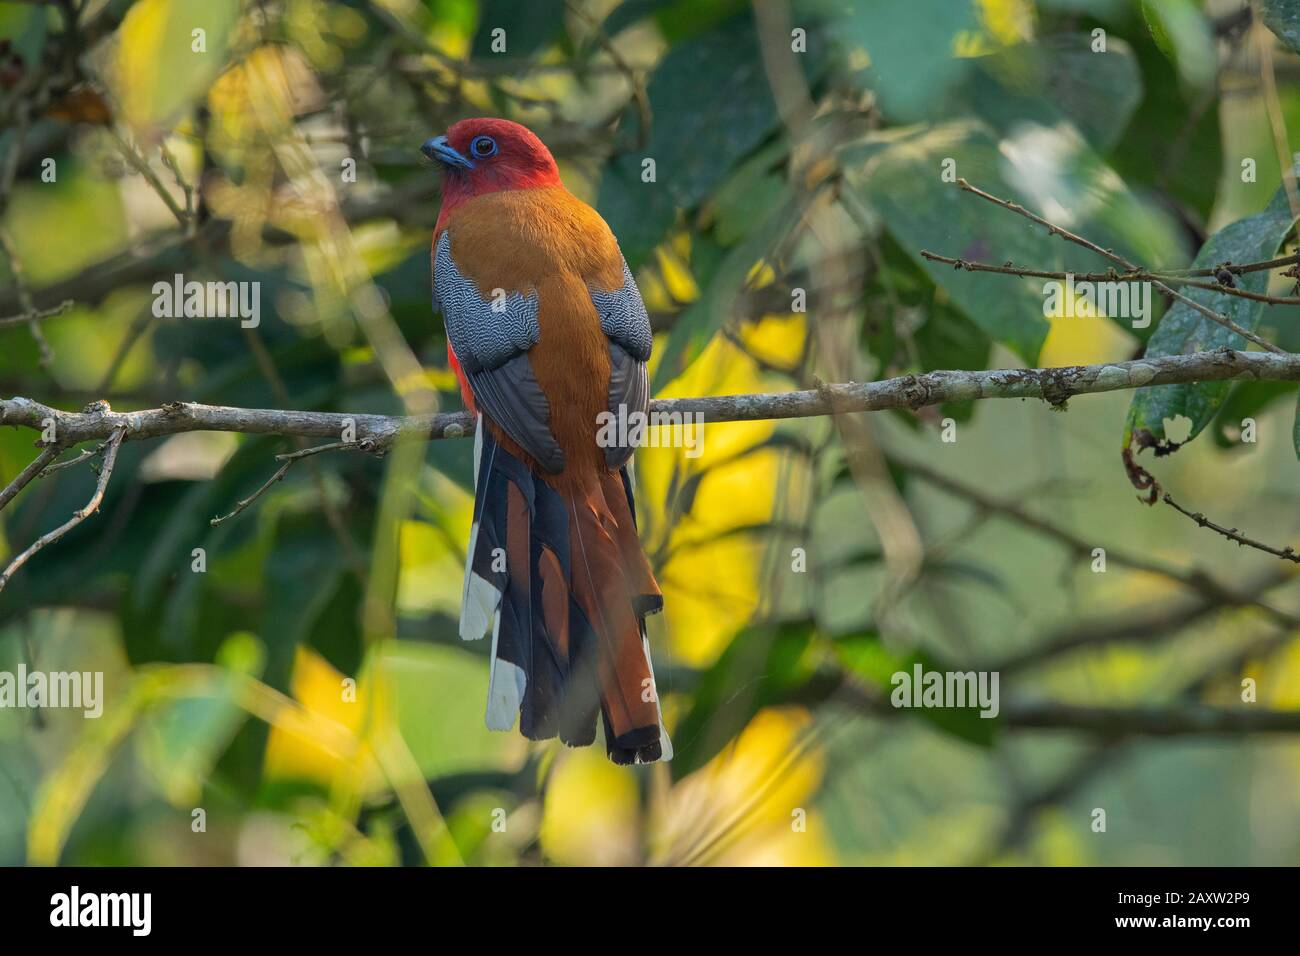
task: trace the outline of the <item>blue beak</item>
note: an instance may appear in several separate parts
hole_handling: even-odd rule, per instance
[[[437,136],[427,141],[422,145],[421,150],[425,155],[448,166],[473,169],[474,165],[469,159],[461,154],[449,145],[446,136]]]

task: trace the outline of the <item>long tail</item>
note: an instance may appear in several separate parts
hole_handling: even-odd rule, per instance
[[[662,596],[637,539],[632,481],[626,469],[597,478],[578,491],[560,491],[536,477],[480,425],[476,438],[476,497],[460,629],[462,639],[479,639],[492,627],[492,657],[487,714],[488,728],[508,731],[518,718],[522,734],[534,740],[558,737],[573,747],[594,742],[597,714],[602,718],[607,752],[617,764],[671,759],[671,745],[662,723],[645,626],[645,615],[662,609]]]

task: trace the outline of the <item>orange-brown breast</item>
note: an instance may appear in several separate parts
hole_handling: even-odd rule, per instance
[[[612,292],[623,285],[622,258],[614,236],[596,211],[560,186],[498,192],[477,196],[455,210],[448,222],[452,256],[461,274],[472,280],[485,298],[491,298],[496,289],[539,297],[539,343],[528,353],[533,371],[549,403],[551,431],[565,454],[566,470],[551,482],[561,488],[583,488],[606,470],[603,453],[596,443],[597,415],[607,409],[610,368],[609,348],[588,288]],[[536,467],[528,455],[494,426],[495,435],[509,451]]]

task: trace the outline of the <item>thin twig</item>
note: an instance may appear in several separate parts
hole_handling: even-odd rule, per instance
[[[42,479],[60,471],[76,466],[87,460],[97,457],[106,450],[106,442],[93,449],[84,449],[74,458],[66,461],[53,463],[38,473],[37,478]]]
[[[1075,731],[1115,739],[1124,739],[1136,736],[1217,736],[1221,735],[1300,732],[1300,711],[1247,707],[1215,707],[1196,703],[1163,707],[1141,706],[1089,706],[1050,701],[1012,702],[1002,712],[1009,727],[1017,729],[1051,729]]]
[[[210,521],[210,525],[215,527],[236,516],[244,510],[284,477],[293,464],[292,460],[284,462],[268,480],[247,498],[239,500],[232,511],[224,515],[213,517]]]
[[[30,120],[29,104],[25,104],[19,111],[14,136],[3,165],[0,169],[0,213],[6,209],[16,176],[20,157],[25,143]]]
[[[160,198],[182,227],[190,232],[190,222],[185,210],[181,209],[174,198],[144,157],[117,132],[110,130],[111,136],[121,152],[133,169],[142,176],[150,187]]]
[[[28,324],[64,314],[74,305],[74,300],[67,299],[57,305],[46,309],[40,309],[34,308],[29,311],[10,316],[0,317],[0,328],[20,324]]]
[[[229,250],[233,228],[229,220],[211,219],[187,237],[172,229],[133,243],[130,249],[87,265],[76,273],[42,287],[30,289],[30,297],[39,307],[47,307],[71,297],[84,306],[94,306],[123,285],[150,281],[175,274],[177,259],[198,256],[218,257]],[[429,199],[438,193],[437,178],[425,175],[412,178],[379,195],[345,201],[340,207],[345,221],[351,224],[391,218],[402,222],[432,224],[432,216],[426,212]],[[16,289],[0,290],[0,315],[28,311]],[[262,229],[262,238],[269,246],[282,247],[294,240],[287,232],[269,224]]]
[[[97,511],[101,503],[115,464],[118,450],[125,436],[125,429],[119,427],[108,440],[103,468],[100,473],[95,492],[84,507],[73,513],[72,517],[62,525],[39,538],[13,560],[0,576],[0,590],[2,590],[12,576],[17,571],[33,556],[45,547],[63,537],[90,515]]]
[[[1001,199],[974,186],[964,179],[958,179],[957,184],[960,188],[1003,208],[1022,216],[1046,228],[1050,234],[1058,235],[1124,267],[1127,272],[1141,271],[1138,266],[1111,250],[1103,248],[1091,241],[1035,214],[1016,203]],[[1248,329],[1241,326],[1228,317],[1184,295],[1164,282],[1152,279],[1153,284],[1163,292],[1198,312],[1217,324],[1273,353],[1285,354],[1285,350]]]
[[[349,441],[347,442],[336,442],[304,449],[291,453],[277,455],[276,459],[282,463],[275,473],[261,486],[248,497],[237,502],[233,510],[224,515],[212,518],[209,524],[215,527],[234,517],[243,511],[264,494],[275,484],[283,479],[289,470],[297,461],[326,451],[370,447],[366,441]]]
[[[290,453],[276,455],[276,460],[292,462],[328,451],[339,450],[368,449],[372,446],[366,441],[360,440],[340,441],[303,449]]]
[[[1055,234],[1092,251],[1102,257],[1123,265],[1127,271],[1135,271],[1137,266],[1110,250],[1103,248],[1091,241],[1047,220],[1016,203],[999,198],[973,185],[962,177],[955,182],[958,187],[996,205],[1022,216],[1046,228],[1050,234]]]
[[[120,342],[99,384],[99,392],[104,393],[109,392],[132,350],[145,332],[156,319],[151,309],[143,308],[133,321]]]
[[[184,222],[187,236],[193,235],[197,222],[194,209],[194,189],[185,178],[175,157],[164,141],[160,142],[160,152],[163,163],[171,173],[177,185],[183,192],[185,199],[185,217]]]
[[[639,150],[644,148],[649,139],[653,117],[652,111],[644,80],[641,75],[634,69],[604,30],[600,23],[578,4],[571,0],[567,0],[566,6],[572,13],[585,21],[592,29],[600,46],[604,49],[616,67],[625,77],[631,89],[638,116],[638,130],[635,148]]]
[[[1174,500],[1166,491],[1161,497],[1164,502],[1196,523],[1200,527],[1207,528],[1241,545],[1265,552],[1279,558],[1300,564],[1300,554],[1292,547],[1276,548],[1242,534],[1235,528],[1227,528],[1214,522],[1201,513],[1188,510]]]
[[[927,260],[949,265],[967,271],[1000,274],[1078,282],[1123,282],[1128,283],[1161,281],[1172,284],[1193,287],[1270,304],[1285,305],[1300,305],[1300,297],[1272,296],[1226,285],[1220,282],[1209,282],[1185,276],[1143,270],[1121,273],[1113,270],[1102,273],[1077,273],[1036,269],[1017,266],[1010,263],[1001,266],[942,255],[921,249],[920,255]]]
[[[1300,254],[1292,254],[1238,265],[1228,262],[1208,267],[1181,269],[1161,269],[1161,274],[1168,276],[1186,277],[1191,276],[1216,276],[1225,270],[1235,275],[1271,270],[1277,268],[1300,264]]]
[[[42,473],[63,450],[61,445],[51,444],[45,447],[37,457],[22,470],[0,493],[0,509],[4,508],[28,483]]]
[[[1016,673],[1042,665],[1078,650],[1111,643],[1151,645],[1170,640],[1184,629],[1206,620],[1217,613],[1240,605],[1227,594],[1220,596],[1201,593],[1192,597],[1181,595],[1155,601],[1147,600],[1118,614],[1110,613],[1075,619],[1025,648],[1013,651],[990,662],[987,669],[999,671],[1005,679]],[[1265,571],[1241,582],[1237,591],[1254,599],[1265,597],[1272,591],[1294,582],[1296,573],[1286,565],[1270,564]],[[1292,628],[1284,627],[1284,633],[1289,633]]]
[[[1193,702],[1156,706],[1090,705],[1038,699],[1013,699],[1002,703],[997,722],[1009,730],[1043,729],[1077,732],[1116,740],[1145,736],[1210,736],[1267,733],[1300,733],[1300,711],[1262,708],[1252,706],[1218,707]],[[889,696],[846,675],[837,685],[825,679],[812,689],[812,694],[826,696],[828,691],[858,708],[878,717],[902,717],[918,713],[911,708],[892,706]],[[800,699],[801,690],[794,691],[796,700]]]
[[[1033,826],[1040,813],[1048,809],[1061,806],[1129,752],[1127,748],[1094,742],[1046,787],[1017,795],[1009,807],[1004,823],[993,842],[975,859],[971,861],[974,865],[988,865],[1020,849],[1031,838]]]
[[[365,586],[368,572],[365,559],[352,536],[345,519],[339,508],[329,495],[322,470],[315,461],[308,461],[308,469],[316,491],[322,513],[343,550],[345,558],[358,582]],[[253,329],[245,328],[243,332],[253,355],[264,377],[271,386],[278,402],[285,406],[290,403],[289,392],[266,345]],[[321,446],[315,451],[305,448],[306,443],[300,436],[293,439],[299,452],[305,452],[300,457],[306,457],[327,449],[331,446]]]

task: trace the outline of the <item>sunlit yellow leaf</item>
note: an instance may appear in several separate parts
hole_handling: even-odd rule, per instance
[[[978,0],[976,7],[980,17],[981,24],[990,37],[999,44],[1009,45],[1033,39],[1035,23],[1035,11],[1032,0]]]
[[[249,143],[256,137],[271,134],[287,126],[296,114],[310,107],[318,99],[319,89],[311,68],[296,49],[267,44],[251,51],[243,60],[221,75],[208,91],[208,102],[213,118],[215,140],[218,146]]]
[[[546,856],[558,863],[573,865],[625,865],[635,862],[638,801],[636,784],[631,770],[610,763],[600,748],[565,751],[548,781],[540,834],[541,844]]]
[[[1039,357],[1039,363],[1043,368],[1079,364],[1093,364],[1126,360],[1132,356],[1134,339],[1108,318],[1092,315],[1077,315],[1050,319],[1050,328]]]
[[[761,710],[732,744],[700,770],[686,778],[671,791],[651,837],[655,862],[736,865],[823,865],[833,862],[828,837],[813,804],[825,763],[810,734],[812,717],[798,707]]]
[[[351,699],[345,693],[344,676],[313,650],[300,646],[296,652],[290,688],[292,696],[312,714],[328,719],[360,738],[364,721],[376,714],[383,714],[383,702],[370,699],[371,688],[358,683],[352,690]],[[340,755],[315,740],[282,727],[273,726],[268,739],[264,763],[267,777],[318,781],[327,785],[343,774],[357,774],[359,791],[365,792],[379,785],[380,773],[369,752],[359,749],[355,757]]]
[[[774,450],[743,454],[769,438],[777,427],[771,421],[705,424],[698,457],[687,457],[686,449],[674,447],[645,448],[637,453],[640,499],[644,507],[662,508],[668,501],[673,479],[707,469],[688,515],[674,514],[646,523],[650,536],[670,534],[669,558],[661,570],[669,637],[676,655],[694,665],[704,665],[716,658],[732,634],[749,620],[760,602],[759,570],[767,547],[762,534],[730,535],[737,528],[769,522],[779,495],[790,495],[800,487],[796,477],[788,473],[785,453]],[[664,397],[739,393],[788,388],[788,382],[762,372],[748,353],[721,335],[708,344],[691,366],[664,390]],[[803,322],[770,316],[745,333],[775,359],[789,361],[796,357],[803,341]]]
[[[170,127],[184,110],[201,96],[226,63],[226,56],[240,13],[240,0],[139,0],[130,9],[118,33],[118,45],[110,83],[123,118],[139,132]]]

